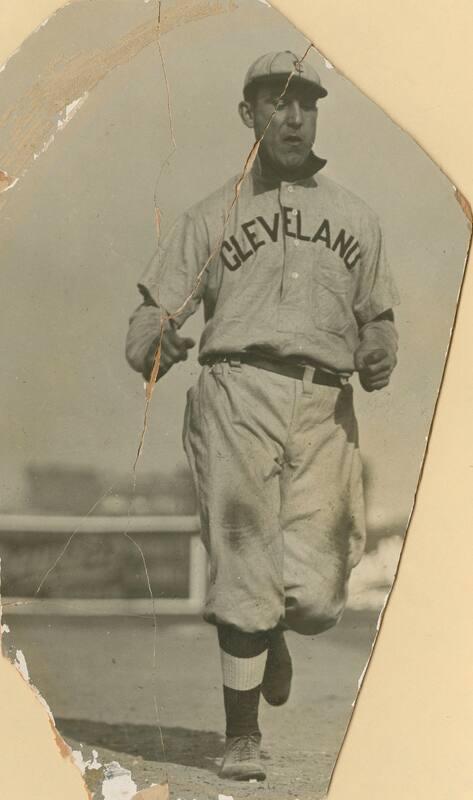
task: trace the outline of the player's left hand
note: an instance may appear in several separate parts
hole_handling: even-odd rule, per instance
[[[390,376],[397,362],[395,354],[389,352],[383,348],[375,348],[362,344],[355,353],[355,366],[358,371],[360,383],[365,391],[370,392],[384,388],[389,384]]]
[[[196,343],[191,337],[181,337],[173,327],[163,333],[161,340],[160,365],[156,380],[161,379],[176,362],[187,360],[188,356],[188,351],[194,347]],[[159,341],[159,337],[152,342],[145,360],[143,375],[146,381],[150,381],[156,361]]]

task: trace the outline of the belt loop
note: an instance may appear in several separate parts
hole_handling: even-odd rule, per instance
[[[233,369],[241,370],[241,358],[237,355],[233,356],[229,356],[228,358],[228,362],[229,366]]]
[[[210,373],[214,376],[223,374],[223,369],[224,365],[223,362],[219,361],[214,361],[213,363],[209,364],[209,369]]]
[[[305,366],[304,370],[303,381],[303,394],[309,394],[309,395],[313,394],[314,385],[313,381],[315,373],[315,368],[310,366]]]

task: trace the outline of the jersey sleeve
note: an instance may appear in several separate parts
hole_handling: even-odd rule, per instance
[[[207,231],[204,221],[194,214],[186,213],[174,224],[163,240],[154,259],[139,282],[138,287],[146,301],[151,302],[160,309],[161,315],[171,318],[178,328],[196,311],[202,299],[207,275],[207,268],[211,255]]]
[[[170,326],[179,328],[198,308],[204,291],[207,274],[206,267],[210,257],[207,232],[203,221],[189,213],[185,213],[173,226],[163,240],[153,260],[137,285],[143,297],[144,301],[131,316],[126,339],[126,357],[131,368],[144,374],[150,353],[156,349],[161,335],[166,333]]]
[[[377,316],[400,303],[399,294],[392,276],[385,251],[384,238],[377,219],[372,219],[367,226],[361,245],[361,261],[357,289],[354,304],[354,312],[360,327],[374,320]]]

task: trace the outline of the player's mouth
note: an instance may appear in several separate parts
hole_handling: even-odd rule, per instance
[[[290,134],[284,137],[284,142],[292,146],[297,146],[302,145],[304,141],[302,137],[296,134]]]

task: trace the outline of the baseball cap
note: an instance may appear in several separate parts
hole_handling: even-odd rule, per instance
[[[268,53],[261,56],[251,65],[246,75],[244,82],[244,93],[251,84],[272,78],[287,78],[293,73],[292,81],[302,81],[312,86],[316,91],[319,97],[326,97],[327,91],[322,85],[320,77],[316,70],[305,61],[300,61],[298,57],[291,51],[281,51]]]

